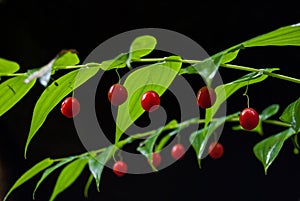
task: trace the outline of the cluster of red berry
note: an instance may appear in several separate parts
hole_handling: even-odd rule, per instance
[[[197,103],[202,109],[206,109],[212,107],[216,101],[217,96],[214,89],[206,86],[203,87],[198,90],[197,97],[196,96]],[[252,130],[258,125],[259,121],[259,114],[252,108],[247,107],[241,112],[239,121],[241,126],[246,130]],[[125,87],[118,83],[111,86],[108,92],[108,99],[113,106],[118,106],[124,103],[127,99],[128,93]],[[152,112],[159,108],[160,104],[160,97],[155,91],[151,90],[144,93],[141,98],[141,106],[144,110],[148,112]],[[80,103],[76,98],[72,97],[67,97],[63,102],[61,106],[61,113],[68,118],[72,118],[79,114],[80,108]],[[223,145],[218,142],[213,142],[209,145],[208,150],[209,156],[214,159],[218,159],[223,156],[224,150]],[[123,161],[120,160],[115,162],[113,167],[113,171],[117,176],[121,177],[126,173],[128,169],[127,164]],[[180,159],[184,156],[185,148],[182,144],[178,143],[172,147],[171,152],[171,156],[176,160]],[[152,163],[156,168],[160,165],[162,160],[161,156],[158,151],[152,154]]]

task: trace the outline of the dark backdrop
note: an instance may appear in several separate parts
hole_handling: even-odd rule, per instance
[[[76,1],[72,0],[54,1],[29,1],[1,0],[0,5],[0,57],[16,61],[22,66],[21,71],[43,65],[63,48],[74,48],[78,50],[82,62],[88,54],[103,41],[117,34],[134,29],[151,27],[169,29],[184,34],[199,43],[209,54],[213,54],[238,43],[283,26],[298,23],[300,19],[298,7],[293,1],[266,2],[262,1],[177,1]],[[231,131],[230,124],[224,128],[220,141],[224,144],[225,154],[220,160],[205,159],[201,171],[198,167],[193,150],[188,150],[186,157],[169,167],[155,174],[137,175],[127,175],[123,178],[118,178],[108,169],[104,170],[101,183],[101,192],[97,193],[94,187],[91,187],[89,200],[220,200],[283,200],[296,201],[300,199],[300,192],[298,187],[300,163],[299,156],[294,155],[292,141],[287,141],[278,157],[269,170],[268,175],[264,175],[263,167],[255,157],[251,148],[263,138],[253,133]],[[34,104],[44,88],[37,84],[27,96],[0,119],[1,138],[0,143],[2,173],[0,187],[5,193],[21,174],[41,159],[49,156],[55,158],[78,154],[85,151],[75,132],[72,121],[61,116],[58,107],[51,113],[30,146],[27,161],[22,157],[31,119]],[[298,47],[264,47],[248,49],[241,52],[235,63],[256,67],[280,67],[283,74],[299,77],[300,51]],[[276,103],[281,105],[280,111],[299,96],[299,85],[271,78],[263,83],[251,86],[249,90],[251,105],[259,111],[271,104]],[[85,172],[74,185],[60,195],[56,200],[83,200],[83,188],[89,172]],[[14,192],[9,200],[30,201],[37,177]],[[48,200],[59,172],[50,176],[37,192],[37,200]],[[242,89],[230,98],[228,104],[228,114],[246,107]],[[225,83],[245,73],[221,69],[221,74]],[[266,136],[280,131],[280,129],[266,127]],[[109,87],[112,82],[117,80],[113,73],[103,87]],[[194,82],[195,89],[201,85]],[[102,101],[109,107],[108,102]]]

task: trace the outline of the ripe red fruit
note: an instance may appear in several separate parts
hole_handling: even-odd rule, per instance
[[[108,98],[112,105],[117,106],[121,105],[123,103],[127,100],[128,94],[126,89],[123,85],[116,83],[118,84],[113,84],[110,88],[108,92]]]
[[[154,153],[156,152],[152,153],[152,164],[156,167],[158,167],[160,165],[162,158],[161,160],[161,155],[158,153]]]
[[[214,89],[206,86],[200,88],[197,94],[197,103],[200,107],[204,109],[209,108],[215,103],[216,99],[216,94]]]
[[[252,108],[246,108],[241,112],[240,117],[240,125],[246,130],[251,130],[255,128],[258,125],[259,121],[259,114]]]
[[[127,174],[127,164],[125,162],[121,161],[116,161],[114,165],[113,166],[113,172],[119,177],[125,176],[124,175],[126,172]]]
[[[80,104],[78,100],[76,98],[72,97],[68,97],[62,102],[61,107],[61,113],[68,118],[72,118],[76,116],[80,111]]]
[[[143,109],[149,112],[152,112],[159,108],[160,102],[160,98],[158,94],[154,91],[150,90],[152,91],[148,91],[144,93],[141,99],[141,105]]]
[[[176,160],[178,160],[182,158],[184,156],[185,150],[184,146],[181,144],[175,144],[172,148],[171,153],[172,157]]]
[[[223,156],[224,150],[223,145],[220,143],[214,142],[212,143],[211,143],[208,149],[209,155],[209,156],[214,159],[218,159]]]

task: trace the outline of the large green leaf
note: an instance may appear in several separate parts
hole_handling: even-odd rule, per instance
[[[189,139],[191,144],[194,149],[196,153],[199,164],[200,167],[200,161],[202,157],[206,147],[208,141],[217,128],[221,126],[223,124],[228,120],[239,116],[239,112],[238,112],[236,113],[220,118],[216,121],[210,123],[208,127],[196,131],[191,134]]]
[[[10,109],[27,94],[28,91],[34,86],[35,82],[35,80],[32,81],[27,84],[24,83],[24,78],[25,80],[26,76],[19,76],[17,77],[11,78],[0,84],[0,116],[1,116]]]
[[[292,103],[285,109],[283,113],[280,117],[281,120],[292,125],[292,127],[297,133],[300,132],[300,98],[299,98],[294,102]]]
[[[289,46],[287,45],[296,46],[300,46],[300,23],[292,25],[286,26],[285,26],[275,30],[262,35],[261,35],[249,40],[242,43],[244,47],[265,46]]]
[[[48,158],[46,158],[35,165],[30,169],[23,174],[15,183],[10,189],[9,191],[4,198],[3,201],[5,201],[12,192],[14,190],[18,187],[22,185],[24,183],[29,180],[36,175],[48,167],[52,165],[54,161],[52,159]]]
[[[130,53],[121,53],[121,54],[114,58],[115,59],[108,60],[101,62],[101,64],[99,66],[101,69],[105,71],[110,70],[116,68],[122,68],[126,67],[126,61],[128,60],[129,54]]]
[[[269,76],[264,74],[259,72],[260,73],[250,73],[244,76],[239,79],[229,83],[222,85],[218,86],[215,90],[217,99],[216,100],[215,104],[210,108],[206,110],[206,123],[210,122],[212,118],[225,100],[226,100],[239,89],[246,86],[264,81],[264,80]],[[277,70],[279,70],[275,68],[271,68],[273,69],[265,69],[265,71],[271,72]]]
[[[89,167],[90,171],[95,179],[98,191],[99,191],[99,186],[101,178],[101,175],[105,165],[112,156],[114,152],[115,148],[113,144],[105,149],[105,151],[94,157],[94,156],[91,157],[88,162]]]
[[[288,129],[277,134],[269,137],[260,142],[255,145],[253,150],[255,155],[262,163],[266,174],[269,167],[273,162],[278,155],[285,141],[290,137],[295,134],[295,131],[291,128]]]
[[[144,113],[144,109],[141,106],[140,101],[142,96],[146,91],[153,90],[161,96],[165,92],[172,82],[176,76],[181,67],[181,62],[165,61],[167,62],[158,63],[151,65],[138,69],[130,74],[125,81],[123,85],[125,86],[128,92],[128,99],[118,108],[118,112],[116,122],[116,134],[115,141],[118,142],[121,136],[130,125],[139,117]],[[181,59],[177,56],[171,56],[170,59]]]
[[[61,172],[57,180],[53,191],[51,197],[49,201],[53,201],[57,196],[59,194],[69,187],[69,186],[73,184],[73,182],[77,179],[84,169],[88,161],[88,158],[83,157],[85,158],[80,158],[74,161],[65,167]]]
[[[0,77],[3,74],[7,74],[14,73],[18,71],[20,67],[19,64],[13,61],[8,60],[1,58],[0,59]]]
[[[35,106],[31,123],[30,129],[25,148],[25,156],[26,158],[27,149],[30,142],[35,135],[38,130],[42,125],[46,119],[46,118],[53,108],[66,96],[75,89],[81,85],[93,76],[98,72],[99,68],[85,68],[73,71],[61,77],[54,82],[46,88],[38,100]]]
[[[75,156],[70,156],[72,157],[68,157],[60,161],[60,162],[53,166],[46,169],[43,174],[42,176],[36,185],[36,186],[33,193],[33,199],[35,199],[35,194],[38,188],[43,181],[53,172],[57,169],[70,162],[76,158]]]

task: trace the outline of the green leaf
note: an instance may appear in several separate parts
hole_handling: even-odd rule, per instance
[[[81,85],[93,76],[98,72],[99,68],[83,68],[78,70],[75,70],[61,77],[54,82],[46,88],[38,100],[35,106],[31,123],[30,129],[25,148],[25,159],[26,157],[27,149],[30,142],[35,135],[38,130],[42,125],[46,119],[46,118],[53,108],[65,97],[71,92],[75,89]]]
[[[222,59],[220,63],[223,64],[233,61],[237,56],[241,47],[241,49],[244,47],[238,46],[238,48],[236,49],[224,51],[224,53]]]
[[[32,81],[27,84],[24,83],[24,78],[25,80],[26,76],[20,76],[12,78],[11,78],[0,84],[0,95],[1,99],[0,100],[0,116],[1,116],[10,109],[27,94],[28,91],[34,86],[35,82],[35,80]]]
[[[30,169],[23,174],[15,183],[10,189],[3,200],[4,201],[6,200],[13,190],[20,186],[24,183],[29,180],[33,177],[39,173],[43,170],[52,165],[54,161],[52,159],[48,158],[46,158],[35,165]]]
[[[202,129],[194,132],[191,134],[189,139],[191,144],[195,151],[200,165],[200,161],[202,157],[206,147],[208,141],[217,128],[221,126],[223,124],[228,120],[232,118],[238,117],[239,113],[239,112],[232,114],[218,119],[217,121],[213,122],[210,123],[208,127]]]
[[[90,171],[95,179],[98,191],[99,191],[99,186],[101,178],[101,175],[105,165],[112,156],[114,152],[115,148],[114,145],[110,145],[112,146],[107,147],[104,152],[101,153],[95,157],[91,157],[88,162],[89,167]]]
[[[65,53],[57,58],[53,64],[53,69],[55,70],[56,67],[59,67],[61,70],[63,67],[72,66],[78,64],[79,64],[80,61],[77,54],[73,52],[69,51]]]
[[[84,197],[87,198],[88,198],[88,191],[92,182],[94,177],[93,178],[93,174],[90,174],[90,175],[84,189]]]
[[[121,53],[121,54],[114,58],[115,59],[107,60],[102,62],[99,67],[103,70],[106,71],[116,68],[122,68],[126,67],[126,61],[128,60],[129,54],[130,53]]]
[[[164,128],[165,127],[160,127],[162,128],[157,129],[155,133],[142,142],[137,149],[137,150],[149,160],[150,165],[154,171],[158,171],[157,170],[153,164],[152,155],[154,146],[157,139],[162,132],[163,132]]]
[[[142,94],[149,90],[153,90],[161,96],[166,90],[170,85],[175,78],[177,74],[181,67],[181,62],[165,61],[167,62],[158,63],[151,65],[138,69],[130,74],[125,81],[123,85],[124,85],[128,92],[128,99],[123,104],[119,106],[118,111],[116,122],[116,134],[115,141],[118,142],[121,136],[130,125],[144,113],[144,110],[141,106],[140,101]],[[173,58],[178,60],[181,58],[177,56],[172,56],[167,58]]]
[[[0,59],[0,77],[3,74],[9,74],[17,72],[20,68],[19,64],[13,61],[8,60],[1,58]]]
[[[70,162],[76,158],[75,156],[71,156],[71,157],[66,158],[61,161],[55,165],[45,170],[42,176],[36,185],[36,186],[33,193],[33,199],[35,199],[35,194],[38,188],[43,181],[53,172],[57,169]]]
[[[264,81],[264,80],[269,76],[261,73],[250,73],[246,75],[237,80],[234,81],[223,85],[218,86],[215,90],[217,99],[216,100],[215,104],[210,108],[206,110],[206,121],[210,122],[212,118],[225,100],[226,100],[239,89],[245,86],[257,83]],[[271,68],[273,69],[265,69],[265,71],[272,72],[279,69],[275,68]]]
[[[265,46],[300,46],[300,23],[292,25],[286,26],[285,26],[265,34],[261,35],[249,40],[242,43],[244,47]]]
[[[260,142],[255,145],[253,150],[255,155],[262,163],[266,174],[269,167],[273,162],[278,155],[285,141],[290,137],[295,134],[295,131],[291,128],[288,129],[277,134],[269,137]]]
[[[62,170],[57,180],[53,191],[51,197],[49,201],[53,201],[57,196],[59,194],[69,187],[69,186],[73,184],[73,182],[77,179],[84,169],[88,161],[88,159],[86,158],[79,158],[68,165]]]
[[[157,43],[156,38],[150,35],[144,35],[136,38],[135,38],[130,47],[130,49],[129,53],[130,53],[128,61],[129,60],[140,59],[140,58],[149,54],[154,50]]]
[[[263,121],[268,119],[274,115],[279,111],[280,106],[277,104],[273,104],[269,106],[262,111],[260,115],[260,120]]]
[[[292,127],[297,133],[300,132],[300,98],[298,98],[298,99],[289,105],[288,106],[284,111],[280,117],[280,121],[281,120],[292,125]]]
[[[209,87],[215,75],[218,70],[219,66],[225,53],[221,52],[222,53],[217,54],[202,61],[194,64],[190,66],[183,69],[181,69],[180,74],[193,74],[197,73],[201,75],[201,76]]]

